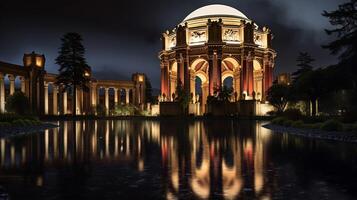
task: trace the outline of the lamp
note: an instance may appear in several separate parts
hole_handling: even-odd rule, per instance
[[[43,55],[37,54],[34,52],[33,52],[29,54],[24,54],[23,61],[25,67],[36,67],[42,69],[44,68],[45,62],[45,56]]]

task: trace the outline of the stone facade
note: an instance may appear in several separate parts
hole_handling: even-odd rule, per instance
[[[163,101],[172,101],[175,94],[178,82],[182,83],[184,89],[190,93],[196,101],[196,78],[200,78],[202,95],[198,98],[204,110],[208,95],[214,95],[215,90],[222,87],[223,82],[227,77],[232,77],[233,81],[232,85],[234,92],[232,101],[255,99],[259,101],[265,102],[266,94],[267,89],[272,85],[274,62],[277,53],[272,49],[272,40],[273,36],[270,30],[266,27],[260,28],[251,20],[247,18],[237,10],[241,15],[230,14],[222,15],[211,13],[193,17],[188,17],[198,11],[202,13],[203,7],[193,12],[181,23],[171,31],[167,31],[162,34],[162,49],[159,54],[161,69],[161,93]],[[215,7],[215,9],[220,9],[220,7]]]

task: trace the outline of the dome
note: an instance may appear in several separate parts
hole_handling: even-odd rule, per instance
[[[225,17],[223,16],[231,17],[235,17],[244,19],[248,19],[247,16],[238,10],[232,7],[224,5],[216,4],[212,4],[214,5],[210,5],[199,8],[192,12],[183,20],[184,22],[190,20],[199,18],[210,17],[221,17],[219,16]]]

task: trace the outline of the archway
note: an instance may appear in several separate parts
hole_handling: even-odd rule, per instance
[[[231,86],[233,90],[233,94],[231,95],[237,94],[237,97],[240,93],[240,72],[241,66],[238,61],[238,60],[232,57],[227,57],[222,60],[222,85]]]

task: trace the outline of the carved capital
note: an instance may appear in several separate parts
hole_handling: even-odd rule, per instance
[[[11,74],[9,74],[8,77],[10,81],[15,81],[16,76],[15,76]]]

